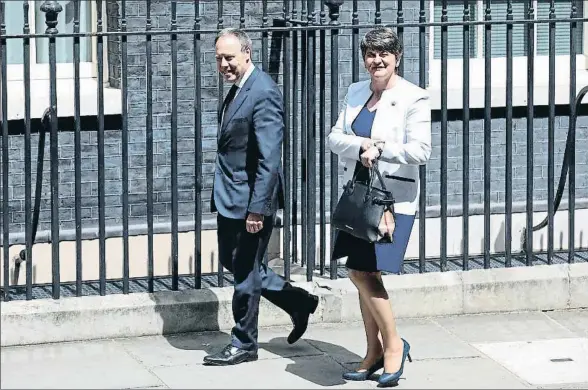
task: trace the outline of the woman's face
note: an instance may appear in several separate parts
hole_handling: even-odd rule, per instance
[[[370,74],[373,79],[388,79],[395,74],[396,65],[397,59],[395,55],[391,53],[383,51],[378,51],[368,50],[365,56],[364,61],[366,69]]]

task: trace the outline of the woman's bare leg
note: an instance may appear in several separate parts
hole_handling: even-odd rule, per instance
[[[359,371],[366,370],[373,365],[376,361],[382,357],[383,353],[382,343],[379,337],[379,330],[378,325],[369,307],[370,304],[368,299],[360,291],[361,282],[356,284],[355,280],[363,278],[357,275],[358,271],[351,271],[350,277],[358,289],[359,293],[360,308],[364,325],[366,335],[367,347],[367,351],[363,361],[360,366]]]
[[[395,319],[392,310],[388,294],[383,284],[380,273],[362,273],[355,276],[355,283],[363,298],[364,304],[369,310],[382,336],[382,341],[384,350],[385,364],[385,372],[389,373],[393,373],[399,370],[401,363],[403,351],[403,343],[397,332]]]

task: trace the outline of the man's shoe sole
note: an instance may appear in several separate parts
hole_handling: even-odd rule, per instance
[[[210,361],[205,360],[203,364],[205,365],[212,366],[226,366],[235,365],[247,362],[257,361],[258,359],[258,355],[249,355],[247,357],[233,361]]]

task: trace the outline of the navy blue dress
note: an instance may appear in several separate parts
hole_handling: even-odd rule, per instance
[[[337,259],[347,257],[346,267],[353,270],[368,272],[376,272],[383,271],[396,274],[401,273],[404,257],[414,222],[415,216],[396,213],[395,218],[396,225],[391,243],[372,243],[362,240],[342,231],[337,231],[333,252],[333,257]],[[367,138],[371,137],[371,131],[376,111],[370,112],[365,105],[352,124],[352,129],[356,135]],[[367,182],[369,178],[369,170],[358,161],[355,168],[356,180]]]

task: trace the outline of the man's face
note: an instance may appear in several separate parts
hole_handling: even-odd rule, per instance
[[[250,51],[248,50],[244,52],[241,49],[241,45],[239,39],[232,35],[227,35],[218,39],[216,46],[216,59],[218,71],[224,76],[225,81],[232,83],[238,82],[245,73],[250,63]]]

